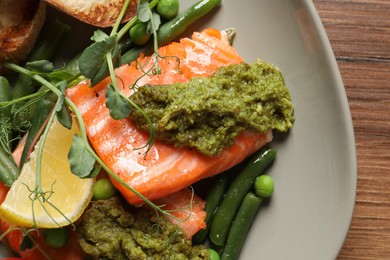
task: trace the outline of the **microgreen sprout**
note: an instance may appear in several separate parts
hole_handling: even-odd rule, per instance
[[[5,65],[6,67],[15,71],[31,77],[38,82],[52,91],[58,98],[53,112],[50,114],[49,119],[40,139],[40,144],[38,148],[36,166],[36,183],[34,188],[27,187],[30,192],[30,198],[32,205],[32,212],[34,224],[36,227],[35,208],[35,203],[38,202],[46,212],[51,219],[56,223],[49,212],[46,209],[46,205],[48,205],[56,211],[60,213],[70,224],[72,224],[70,220],[64,215],[58,207],[50,202],[50,198],[53,193],[54,182],[51,190],[47,191],[42,189],[41,174],[43,149],[44,149],[46,139],[48,134],[50,130],[50,126],[58,112],[62,110],[64,105],[64,95],[60,88],[67,83],[62,82],[58,83],[56,87],[41,76],[31,71],[12,63],[6,63]],[[58,120],[61,122],[62,120]]]
[[[110,36],[100,30],[96,31],[91,39],[96,41],[85,49],[80,57],[79,64],[80,70],[83,75],[91,80],[91,85],[94,86],[104,78],[109,75],[111,80],[106,92],[106,106],[109,110],[110,117],[118,120],[128,117],[133,108],[139,111],[145,118],[149,125],[150,130],[148,142],[143,146],[135,149],[141,149],[147,146],[146,155],[154,141],[155,135],[152,121],[146,113],[119,90],[117,79],[114,69],[117,64],[120,54],[120,48],[118,44],[119,40],[139,21],[147,23],[147,31],[153,35],[154,50],[158,53],[158,42],[157,31],[161,23],[160,16],[152,10],[159,2],[159,0],[154,0],[150,2],[147,0],[140,0],[137,10],[137,16],[134,17],[119,30],[120,23],[122,20],[130,0],[126,0],[119,16],[111,31]],[[157,71],[157,59],[150,70]]]
[[[148,23],[148,29],[154,37],[155,59],[152,66],[144,72],[145,76],[150,73],[158,74],[160,69],[157,64],[160,57],[158,53],[158,42],[157,31],[161,21],[159,16],[151,10],[158,4],[159,0],[148,1],[144,0],[139,1],[138,15],[128,22],[119,30],[120,23],[130,0],[126,0],[123,9],[109,36],[101,31],[97,30],[92,38],[95,42],[84,51],[79,60],[80,71],[82,75],[72,75],[60,70],[55,70],[53,65],[47,61],[40,61],[28,64],[27,69],[12,63],[5,63],[5,67],[21,74],[28,76],[43,86],[38,92],[7,102],[0,103],[0,106],[11,106],[20,102],[22,106],[17,109],[26,108],[36,103],[49,95],[54,95],[56,99],[53,109],[49,116],[40,139],[40,143],[37,153],[35,188],[29,188],[34,226],[31,230],[36,230],[36,225],[34,209],[37,203],[43,208],[51,219],[56,223],[45,207],[49,206],[61,214],[72,225],[71,221],[63,214],[58,206],[51,203],[50,198],[54,192],[55,184],[54,182],[50,190],[43,190],[41,179],[42,156],[45,143],[51,124],[56,116],[63,126],[70,128],[72,122],[70,113],[72,112],[76,119],[81,133],[74,136],[68,156],[72,173],[81,178],[94,178],[102,167],[110,177],[137,196],[154,210],[158,216],[162,214],[180,223],[184,221],[171,214],[172,210],[164,210],[162,205],[156,205],[124,181],[108,167],[96,153],[89,143],[84,122],[81,114],[77,107],[65,94],[65,89],[71,86],[72,81],[85,77],[91,79],[91,86],[97,83],[108,74],[111,80],[106,93],[106,105],[110,110],[110,115],[117,120],[128,116],[132,109],[139,110],[146,119],[150,127],[150,133],[148,143],[138,149],[148,146],[147,153],[154,141],[154,131],[152,123],[146,113],[119,90],[118,83],[119,78],[115,74],[114,68],[120,55],[119,41],[138,20]],[[188,219],[191,215],[193,198],[190,199]]]
[[[54,118],[62,108],[65,105],[69,106],[76,118],[80,129],[80,136],[75,135],[72,143],[72,147],[69,153],[69,161],[71,165],[72,173],[82,178],[93,177],[96,175],[96,170],[95,166],[96,162],[114,179],[126,188],[135,194],[148,205],[157,212],[167,216],[175,220],[179,223],[183,221],[174,216],[168,211],[162,209],[162,207],[155,204],[125,182],[108,167],[95,152],[89,144],[86,132],[85,125],[80,112],[77,107],[60,89],[60,85],[64,85],[63,81],[54,85],[39,75],[38,75],[31,71],[11,63],[5,63],[6,67],[15,71],[31,77],[57,95],[58,98],[53,112],[50,116],[47,124],[41,137],[37,155],[36,172],[36,187],[28,190],[31,192],[30,198],[32,202],[34,224],[35,222],[34,209],[36,200],[45,210],[45,205],[49,205],[61,214],[67,219],[61,212],[59,208],[50,202],[50,197],[54,190],[47,191],[43,190],[41,184],[41,170],[43,149],[46,138],[50,129],[51,122],[53,122]],[[80,160],[80,150],[82,154],[82,160]],[[50,216],[49,211],[45,212]],[[79,152],[74,152],[76,150]]]

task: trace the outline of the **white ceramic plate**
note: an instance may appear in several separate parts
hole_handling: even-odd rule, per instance
[[[259,58],[275,64],[283,73],[295,104],[296,123],[288,135],[276,136],[272,145],[278,152],[277,160],[268,173],[273,177],[276,184],[275,192],[270,202],[262,207],[250,231],[241,254],[241,259],[335,259],[340,249],[348,230],[354,206],[356,187],[356,160],[354,138],[350,114],[344,88],[334,56],[325,32],[311,0],[223,0],[221,7],[191,27],[190,30],[200,30],[207,27],[222,29],[233,27],[238,31],[234,45],[241,55],[250,63]],[[69,18],[64,18],[79,33],[65,44],[66,48],[60,55],[72,56],[85,46],[88,38],[94,30]],[[49,8],[49,17],[64,17]],[[184,0],[183,8],[197,1]]]
[[[195,31],[209,26],[221,29],[232,27],[236,28],[237,33],[234,46],[249,63],[258,58],[274,63],[284,74],[286,83],[290,90],[295,107],[296,122],[288,135],[277,136],[271,146],[278,151],[277,159],[269,172],[275,182],[275,192],[270,202],[266,206],[261,208],[246,240],[240,259],[275,259],[279,260],[290,259],[335,259],[341,248],[349,227],[354,207],[357,175],[355,145],[352,123],[345,91],[334,55],[323,26],[311,0],[222,0],[222,6],[211,16],[194,26]]]
[[[277,160],[269,173],[275,180],[275,192],[269,204],[261,209],[251,229],[241,255],[241,259],[332,259],[336,258],[346,236],[352,215],[355,199],[357,170],[353,129],[347,99],[335,58],[323,27],[311,0],[260,0],[246,1],[224,0],[221,8],[206,26],[214,26],[218,28],[233,27],[237,28],[237,36],[234,45],[247,61],[252,61],[256,58],[261,58],[274,64],[281,69],[285,77],[286,83],[290,90],[295,107],[296,121],[289,135],[277,137],[272,146],[278,150]]]

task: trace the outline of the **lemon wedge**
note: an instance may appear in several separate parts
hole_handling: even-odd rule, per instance
[[[38,142],[30,156],[30,160],[24,165],[19,177],[14,183],[10,189],[4,201],[0,206],[0,218],[10,223],[25,227],[52,228],[69,225],[79,218],[92,198],[93,192],[94,179],[81,179],[71,173],[68,158],[68,154],[74,134],[79,132],[78,124],[74,121],[71,130],[64,127],[55,119],[52,124],[45,143],[42,158],[41,177],[42,193],[35,193],[37,152],[40,142]],[[39,196],[33,197],[38,194]]]

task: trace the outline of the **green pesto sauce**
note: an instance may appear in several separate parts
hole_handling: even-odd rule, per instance
[[[155,128],[156,138],[179,147],[189,147],[194,148],[207,155],[212,156],[219,154],[224,148],[233,144],[235,139],[239,133],[245,130],[249,130],[262,133],[272,129],[284,132],[291,128],[295,119],[294,110],[289,91],[286,86],[281,72],[271,64],[258,60],[251,65],[244,62],[236,65],[230,65],[219,69],[210,77],[196,77],[187,83],[178,83],[158,86],[146,85],[140,88],[131,98],[136,104],[142,108],[151,119]],[[137,126],[144,131],[149,131],[149,126],[142,114],[134,109],[130,116]]]
[[[84,251],[94,259],[140,259],[172,259],[176,260],[187,259],[209,259],[209,255],[206,248],[202,245],[193,246],[191,240],[188,240],[182,230],[161,216],[158,218],[155,211],[146,209],[134,208],[117,196],[107,200],[100,200],[92,204],[91,208],[85,213],[80,223],[77,227],[78,236],[80,244]]]

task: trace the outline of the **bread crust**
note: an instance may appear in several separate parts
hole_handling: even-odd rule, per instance
[[[2,71],[2,64],[7,61],[18,63],[26,59],[35,44],[37,38],[45,20],[46,12],[46,5],[43,1],[35,0],[20,0],[16,1],[12,0],[2,0],[0,3],[0,71]]]
[[[48,3],[54,7],[86,23],[99,27],[108,27],[113,25],[119,15],[125,1],[126,0],[91,0],[87,1],[83,0],[44,0]],[[124,22],[129,20],[136,15],[138,0],[131,0],[123,21]]]

